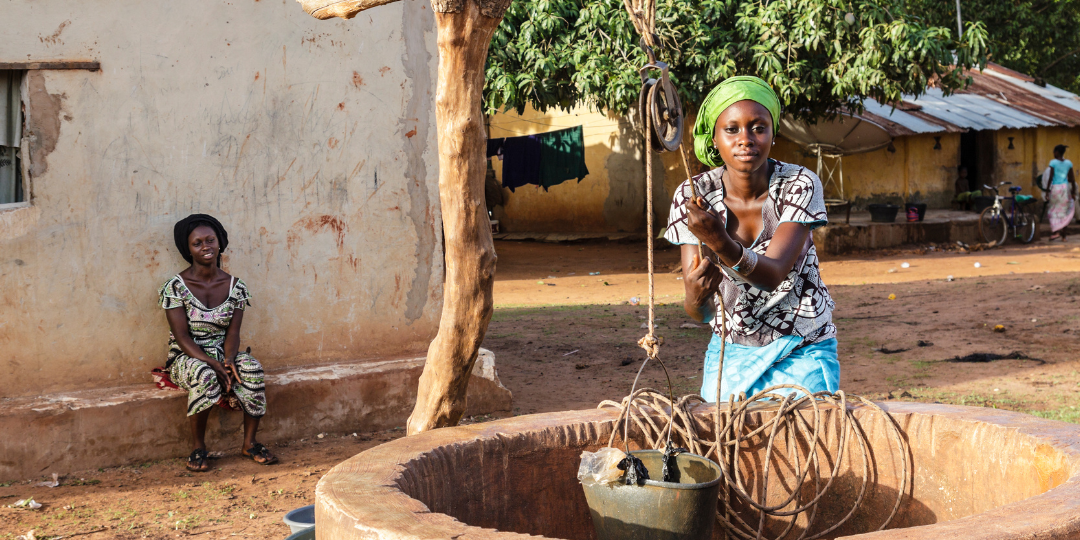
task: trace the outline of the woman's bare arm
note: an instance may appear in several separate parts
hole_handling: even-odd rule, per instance
[[[240,309],[234,309],[229,327],[227,330],[224,345],[224,352],[228,361],[234,361],[239,349],[240,337],[240,331],[243,319],[244,310]]]
[[[236,356],[238,352],[240,340],[240,329],[243,321],[244,309],[235,309],[233,313],[224,343],[224,351],[226,356],[225,367],[236,381],[240,381],[239,374],[235,362]]]
[[[759,289],[771,291],[786,279],[810,237],[810,226],[799,223],[787,222],[779,225],[764,256],[759,256],[756,268],[750,275],[742,274],[743,278]],[[736,266],[743,251],[737,242],[731,238],[719,216],[706,206],[703,200],[687,201],[687,225],[690,230],[718,255],[720,262],[729,267]]]
[[[681,245],[681,258],[685,293],[684,308],[687,314],[696,321],[703,322],[715,313],[715,306],[713,302],[713,296],[718,291],[722,278],[721,270],[708,259],[701,261],[696,244]]]

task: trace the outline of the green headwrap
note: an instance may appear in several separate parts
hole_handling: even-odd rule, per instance
[[[739,101],[752,100],[764,106],[772,115],[774,135],[779,130],[780,103],[774,91],[763,79],[751,76],[736,76],[724,80],[710,92],[699,109],[693,132],[694,148],[697,158],[704,164],[711,167],[717,167],[724,164],[713,142],[715,128],[718,118],[729,106]]]

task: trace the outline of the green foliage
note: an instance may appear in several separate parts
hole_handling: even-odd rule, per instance
[[[933,79],[947,92],[968,84],[962,69],[984,64],[987,51],[987,31],[981,23],[970,24],[960,42],[948,26],[929,25],[906,13],[901,2],[865,0],[775,0],[768,2],[740,0],[657,0],[657,33],[662,43],[657,52],[660,60],[667,61],[687,107],[699,103],[715,84],[732,75],[751,74],[765,78],[776,90],[786,110],[807,119],[834,114],[844,107],[859,110],[861,99],[869,97],[885,103],[897,101],[903,93],[921,94]],[[543,111],[550,107],[569,108],[582,102],[623,115],[636,106],[640,83],[637,70],[647,60],[621,0],[515,0],[493,38],[488,59],[485,104],[487,113],[516,108],[521,113],[528,103]]]
[[[1036,0],[1032,1],[1014,0],[961,0],[961,13],[965,26],[972,22],[980,23],[990,30],[988,45],[992,61],[1076,93],[1080,91],[1080,2],[1073,0]],[[936,0],[909,0],[908,9],[931,24],[956,26],[955,2]]]

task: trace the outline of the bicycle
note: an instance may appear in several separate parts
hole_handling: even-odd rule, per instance
[[[984,188],[994,192],[995,200],[992,206],[985,208],[980,214],[978,225],[978,230],[984,242],[994,242],[998,245],[1004,244],[1011,228],[1014,237],[1024,243],[1029,243],[1033,241],[1037,225],[1036,217],[1026,207],[1034,201],[1035,197],[1020,195],[1021,187],[1013,186],[1008,188],[1010,196],[1004,197],[997,192],[1002,186],[1011,185],[1011,182],[1001,182],[996,188],[984,184]],[[1001,201],[1010,200],[1009,209],[1006,211]]]

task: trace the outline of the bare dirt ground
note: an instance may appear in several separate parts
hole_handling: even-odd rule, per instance
[[[1007,408],[1070,421],[1080,420],[1076,399],[1080,385],[1080,246],[1044,243],[971,253],[928,251],[926,246],[824,260],[821,271],[838,307],[833,316],[838,329],[842,389],[876,399],[906,399]],[[645,331],[647,280],[640,270],[646,261],[641,244],[602,244],[564,245],[516,243],[498,245],[500,280],[495,284],[497,309],[484,346],[495,351],[503,383],[514,392],[515,414],[590,407],[602,399],[617,399],[627,394],[644,353],[635,343]],[[711,331],[691,320],[682,309],[682,283],[677,273],[657,274],[659,333],[667,339],[661,357],[672,371],[676,395],[699,392],[701,361]],[[1015,352],[1030,359],[960,362],[954,359],[977,353],[1008,355]],[[662,389],[664,381],[660,368],[647,368],[642,384]],[[667,270],[678,266],[676,249],[660,251],[656,263]],[[635,296],[642,305],[627,304]]]
[[[925,248],[861,254],[823,261],[822,272],[836,301],[843,389],[877,399],[932,401],[1012,409],[1075,422],[1080,418],[1077,402],[1080,382],[1080,244],[1039,244],[966,254]],[[283,462],[267,468],[242,459],[229,447],[212,472],[196,475],[184,471],[182,458],[67,475],[56,488],[36,486],[44,477],[0,485],[0,539],[13,539],[34,529],[37,538],[284,538],[289,533],[280,519],[287,510],[312,503],[317,480],[334,465],[359,452],[402,435],[400,429],[376,433],[336,433],[301,441],[268,441]],[[495,352],[501,380],[514,393],[515,415],[595,407],[600,400],[625,396],[644,354],[636,345],[647,312],[644,244],[553,244],[498,242],[499,265],[495,290],[496,310],[484,346]],[[659,334],[667,338],[661,354],[671,370],[676,395],[698,392],[702,356],[711,334],[682,313],[682,282],[667,271],[678,265],[676,249],[658,252]],[[1016,351],[1029,358],[970,363],[951,360],[974,353],[1008,354]],[[31,495],[44,506],[38,510],[16,510],[6,506]],[[647,367],[642,384],[661,389],[663,381],[661,370]],[[643,305],[627,304],[636,295]]]

